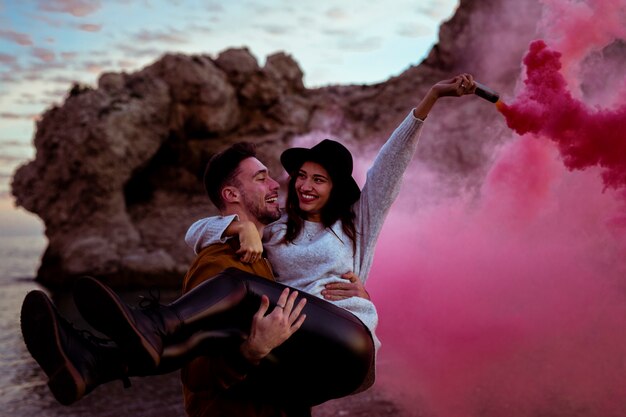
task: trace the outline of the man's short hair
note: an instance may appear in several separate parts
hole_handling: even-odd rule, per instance
[[[221,190],[228,185],[237,185],[235,178],[239,171],[239,164],[244,160],[251,157],[256,157],[256,150],[255,145],[247,142],[240,142],[233,145],[221,152],[214,155],[207,164],[205,171],[203,180],[205,189],[210,199],[219,210],[223,210],[225,205],[221,195]]]

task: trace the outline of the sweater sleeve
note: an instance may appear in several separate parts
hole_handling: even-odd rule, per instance
[[[417,148],[417,144],[423,121],[414,116],[412,111],[395,130],[387,141],[382,147],[367,173],[366,181],[356,208],[358,236],[357,252],[355,258],[355,272],[365,282],[372,263],[376,242],[385,218],[401,187],[402,178]]]
[[[238,220],[238,216],[233,214],[234,215],[222,216],[216,216],[204,218],[197,221],[191,225],[186,234],[185,241],[189,247],[193,249],[195,254],[197,254],[204,248],[210,245],[218,243],[225,243],[229,238],[223,235],[225,231],[234,220]]]

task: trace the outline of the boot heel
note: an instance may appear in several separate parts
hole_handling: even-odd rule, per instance
[[[69,367],[63,367],[49,377],[48,386],[53,395],[58,402],[64,405],[69,405],[75,402],[86,394],[86,385],[83,379],[77,371]]]

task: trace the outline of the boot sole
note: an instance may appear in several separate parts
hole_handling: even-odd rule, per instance
[[[75,303],[82,316],[95,328],[115,341],[136,363],[130,365],[134,368],[149,370],[157,367],[160,363],[161,353],[151,344],[137,327],[134,319],[119,297],[109,288],[93,278],[81,278],[76,285],[74,295]]]
[[[57,401],[64,405],[70,405],[85,395],[86,387],[86,382],[64,351],[62,344],[56,310],[45,293],[36,290],[28,293],[22,305],[20,321],[22,333],[27,349],[48,377],[48,386]]]

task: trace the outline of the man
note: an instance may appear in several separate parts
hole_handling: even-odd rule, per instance
[[[296,303],[297,292],[286,289],[278,299],[277,306],[268,315],[269,301],[266,296],[261,297],[261,304],[252,320],[249,333],[231,349],[218,349],[219,354],[197,357],[187,364],[189,346],[180,347],[174,344],[164,346],[161,362],[155,370],[128,359],[128,355],[113,344],[90,339],[77,331],[60,316],[46,295],[38,290],[28,294],[22,307],[22,330],[28,349],[49,377],[49,387],[61,404],[71,404],[101,384],[116,379],[127,380],[128,376],[165,373],[178,368],[183,360],[182,377],[186,411],[191,416],[310,416],[310,408],[284,404],[279,401],[271,401],[258,394],[259,388],[265,381],[256,370],[262,360],[298,330],[306,318],[301,313],[305,300]],[[211,199],[223,215],[237,214],[240,219],[250,220],[261,234],[265,225],[277,219],[280,215],[277,199],[279,185],[269,176],[267,168],[255,157],[254,147],[247,144],[236,144],[214,157],[206,168],[205,186]],[[237,255],[238,241],[233,239],[226,243],[209,246],[199,253],[184,279],[182,292],[186,293],[230,266],[272,280],[272,270],[265,259],[245,264]],[[328,298],[356,296],[368,297],[359,281],[352,275],[348,275],[349,282],[329,288]],[[88,304],[82,309],[89,309],[91,301],[88,297],[76,297],[77,304]],[[234,338],[227,338],[227,343],[233,343]]]
[[[253,320],[250,336],[238,349],[218,357],[199,357],[183,368],[182,377],[186,410],[190,416],[310,416],[310,408],[267,402],[267,398],[258,398],[255,391],[259,390],[259,384],[267,384],[264,374],[255,380],[254,367],[275,348],[283,343],[300,327],[305,317],[299,316],[304,300],[294,306],[296,292],[285,290],[277,304],[285,308],[275,308],[270,315],[264,316],[269,304],[267,297],[263,297],[261,305]],[[279,184],[270,177],[267,169],[255,156],[254,148],[248,144],[236,144],[214,157],[207,166],[204,181],[208,196],[223,215],[237,215],[240,220],[250,220],[262,236],[264,226],[278,219],[281,215],[278,203]],[[249,259],[250,263],[244,263],[238,256],[239,242],[234,238],[225,243],[209,246],[200,251],[184,280],[183,292],[187,292],[208,278],[230,266],[273,280],[272,272],[266,259]],[[348,294],[368,297],[358,279],[356,284],[347,283],[334,291],[330,288],[329,297],[344,297]],[[248,371],[253,374],[246,381]],[[354,278],[346,274],[345,279]]]
[[[295,309],[298,314],[291,315],[297,293],[285,290],[279,303],[285,308],[276,308],[265,317],[270,302],[263,296],[261,305],[253,320],[250,335],[239,348],[219,356],[197,358],[182,369],[182,378],[186,412],[191,416],[273,416],[306,415],[308,410],[285,410],[279,405],[265,403],[254,395],[255,386],[246,381],[247,373],[275,348],[281,344],[299,328],[306,316],[298,315],[304,305],[302,299]],[[279,184],[270,177],[267,169],[255,156],[254,148],[250,144],[239,143],[214,156],[207,166],[204,182],[207,193],[222,215],[237,215],[239,219],[252,221],[261,235],[265,226],[281,217],[278,202]],[[183,294],[209,278],[229,267],[235,267],[273,281],[273,276],[269,263],[265,260],[243,264],[237,253],[239,241],[232,239],[226,243],[209,246],[200,252],[190,268],[183,282]]]

